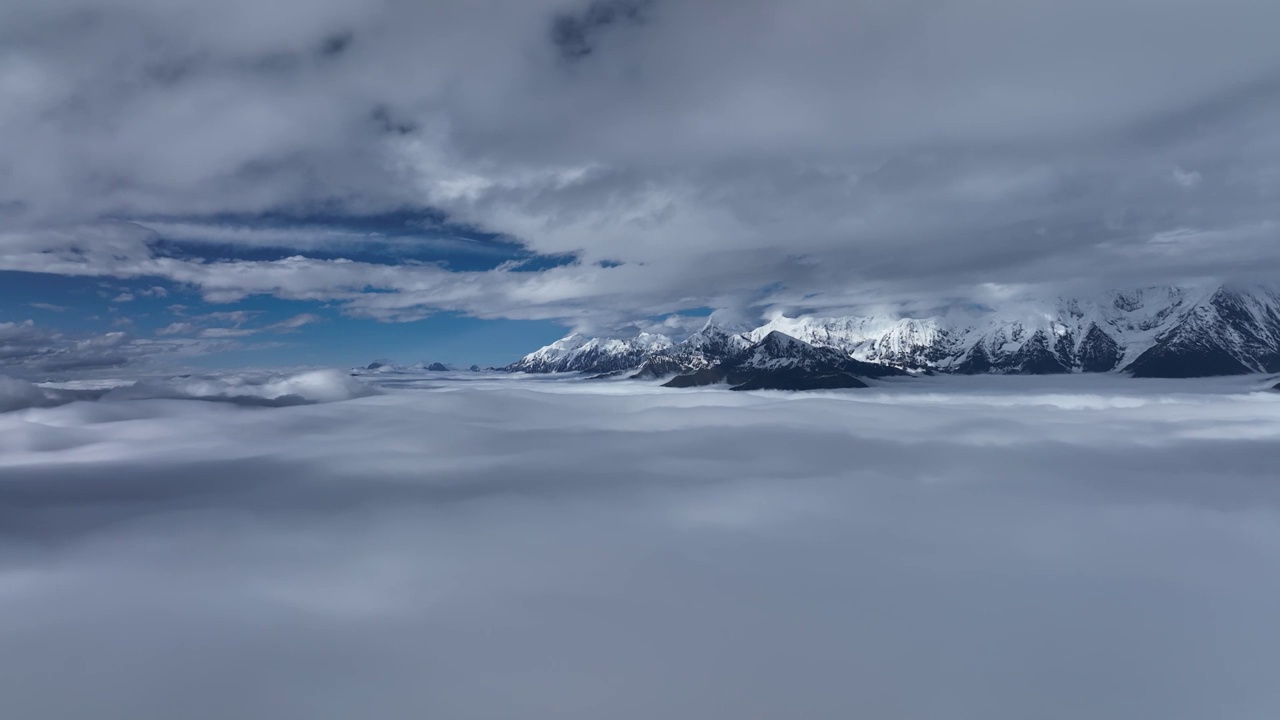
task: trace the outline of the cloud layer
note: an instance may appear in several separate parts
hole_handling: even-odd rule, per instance
[[[1184,384],[1085,377],[925,379],[845,395],[805,396],[706,391],[672,392],[634,384],[431,377],[410,388],[346,402],[275,409],[181,400],[116,399],[0,413],[0,690],[13,713],[28,717],[169,718],[410,716],[563,718],[774,717],[1200,718],[1274,716],[1280,703],[1270,670],[1280,660],[1273,599],[1280,590],[1275,483],[1280,404],[1240,378]]]
[[[407,320],[441,309],[488,317],[557,318],[586,330],[696,307],[831,308],[911,298],[940,303],[996,285],[1007,291],[1086,283],[1115,285],[1273,275],[1280,267],[1275,209],[1280,190],[1280,141],[1271,118],[1280,107],[1280,54],[1269,31],[1280,19],[1274,2],[1232,0],[1207,9],[1202,2],[932,2],[668,2],[661,0],[505,0],[484,4],[297,0],[275,3],[122,0],[106,13],[93,4],[14,1],[0,11],[0,135],[13,140],[0,148],[0,268],[119,277],[153,276],[193,285],[215,302],[257,293],[340,301],[351,315]],[[227,213],[374,213],[424,207],[549,255],[575,254],[575,265],[528,273],[509,268],[458,274],[433,267],[352,263],[303,257],[320,246],[358,248],[360,234],[280,231],[270,237],[216,221]],[[181,259],[158,253],[153,242],[167,232],[178,240],[295,247],[300,257],[262,261]]]

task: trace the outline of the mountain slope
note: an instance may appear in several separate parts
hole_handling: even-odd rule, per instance
[[[853,374],[858,371],[869,370],[879,376],[904,373],[884,366],[875,366],[854,360],[835,349],[814,346],[774,330],[756,343],[713,366],[675,377],[663,386],[670,387],[688,387],[726,383],[734,390],[758,390],[762,389],[801,390],[850,388],[866,387],[865,383]]]
[[[1219,289],[1209,299],[1178,318],[1178,322],[1152,347],[1143,353],[1126,368],[1136,377],[1188,377],[1280,371],[1280,297],[1268,292],[1245,293]]]
[[[576,332],[531,354],[502,369],[513,372],[543,373],[574,372],[605,374],[634,369],[641,366],[651,356],[663,354],[674,346],[673,340],[665,336],[645,333],[629,339],[589,339]]]

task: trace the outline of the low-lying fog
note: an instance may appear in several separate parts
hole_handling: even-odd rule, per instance
[[[673,391],[640,384],[477,376],[383,376],[378,390],[340,373],[288,377],[185,378],[118,388],[109,383],[37,387],[13,379],[0,382],[0,685],[0,715],[17,719],[491,718],[615,720],[784,718],[1179,719],[1280,717],[1280,397],[1260,378],[1142,382],[1116,377],[914,379],[860,391],[808,394]]]

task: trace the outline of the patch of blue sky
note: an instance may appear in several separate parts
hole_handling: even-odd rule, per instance
[[[152,245],[155,253],[187,259],[251,260],[268,261],[298,255],[321,259],[348,259],[379,264],[433,263],[454,271],[485,271],[513,262],[519,270],[540,270],[570,263],[575,259],[572,255],[539,256],[509,237],[450,222],[435,212],[407,210],[373,215],[348,215],[326,214],[295,216],[278,214],[138,218],[133,221],[156,232],[159,239]]]

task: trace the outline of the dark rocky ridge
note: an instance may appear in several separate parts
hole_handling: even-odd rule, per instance
[[[854,360],[833,349],[816,347],[776,331],[770,333],[757,343],[743,348],[717,364],[678,376],[665,383],[665,387],[681,388],[726,383],[734,390],[805,390],[863,388],[868,386],[857,375],[880,377],[907,374],[899,369]]]

